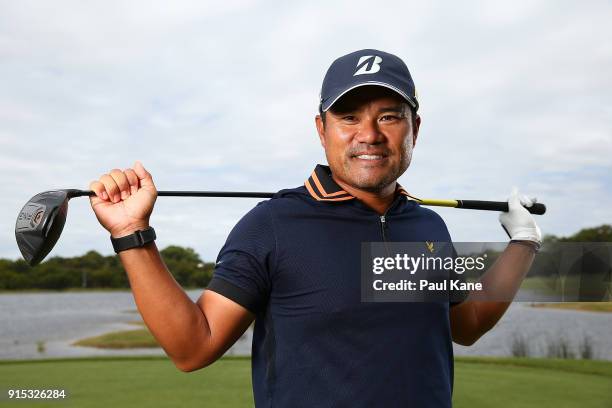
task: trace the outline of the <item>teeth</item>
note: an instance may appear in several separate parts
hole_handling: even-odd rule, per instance
[[[378,160],[383,158],[383,156],[379,155],[357,155],[359,156],[355,156],[360,159],[371,160]]]

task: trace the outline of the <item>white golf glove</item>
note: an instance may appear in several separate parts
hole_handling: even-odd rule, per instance
[[[508,201],[509,211],[500,213],[499,220],[511,240],[525,240],[535,242],[539,248],[542,240],[541,230],[537,225],[533,216],[523,205],[530,207],[538,200],[535,198],[531,199],[523,195],[519,195],[518,189],[514,186]]]

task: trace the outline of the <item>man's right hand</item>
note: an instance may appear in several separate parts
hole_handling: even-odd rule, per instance
[[[128,168],[123,171],[114,168],[107,174],[102,175],[99,179],[91,182],[89,188],[97,194],[90,197],[91,206],[99,222],[115,238],[131,234],[135,231],[144,229],[149,226],[149,221],[157,196],[157,191],[150,174],[138,160],[132,168]]]

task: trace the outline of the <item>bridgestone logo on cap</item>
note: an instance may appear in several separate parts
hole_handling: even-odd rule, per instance
[[[365,74],[374,74],[380,70],[380,63],[382,62],[382,58],[378,56],[374,56],[370,55],[371,56],[361,56],[357,64],[358,70],[352,75],[355,76]]]

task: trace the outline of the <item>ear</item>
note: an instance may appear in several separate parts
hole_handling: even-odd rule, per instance
[[[412,130],[413,134],[413,149],[416,144],[417,139],[421,123],[421,119],[420,115],[416,114],[415,123],[416,127]]]
[[[315,122],[320,142],[323,148],[325,148],[325,130],[322,119],[320,115],[316,115],[315,120]]]

